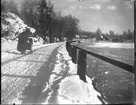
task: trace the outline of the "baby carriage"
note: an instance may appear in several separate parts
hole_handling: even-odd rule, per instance
[[[30,36],[27,41],[26,50],[30,50],[30,52],[32,52],[32,48],[33,40]]]
[[[17,50],[23,54],[27,51],[25,50],[30,50],[31,53],[32,51],[32,46],[33,42],[32,38],[27,36],[27,32],[25,35],[25,32],[23,33],[19,36],[18,41]]]

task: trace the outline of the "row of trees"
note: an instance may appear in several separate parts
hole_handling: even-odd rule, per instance
[[[60,12],[55,12],[54,7],[54,6],[49,0],[48,2],[45,0],[22,0],[21,2],[21,6],[18,6],[18,4],[16,4],[15,0],[2,0],[1,3],[1,8],[2,12],[11,12],[19,16],[27,25],[36,29],[36,34],[42,37],[45,41],[47,40],[47,36],[49,36],[50,42],[53,41],[54,38],[59,38],[61,41],[63,37],[67,37],[68,39],[72,39],[78,32],[78,26],[79,20],[74,17],[73,17],[70,15],[66,16],[62,16]]]
[[[91,38],[96,37],[97,40],[110,40],[119,41],[121,42],[127,40],[133,40],[134,38],[134,32],[132,32],[129,28],[128,31],[124,31],[123,34],[115,34],[114,31],[110,30],[109,33],[102,33],[101,29],[99,28],[95,31],[97,32],[90,32],[79,30],[78,26],[79,20],[74,17],[73,17],[70,15],[66,16],[62,16],[60,12],[55,12],[53,4],[49,1],[48,3],[46,0],[22,0],[21,5],[22,6],[18,6],[15,1],[17,0],[2,0],[1,3],[1,8],[2,12],[11,12],[19,16],[27,25],[36,29],[36,34],[42,37],[45,41],[47,40],[47,36],[49,36],[50,42],[53,41],[54,38],[58,38],[62,41],[63,37],[68,37],[66,38],[71,39],[77,34],[85,38]]]
[[[109,41],[107,40],[118,42],[123,42],[127,40],[135,41],[134,40],[134,31],[131,31],[129,28],[126,32],[125,30],[122,34],[115,33],[113,30],[109,30],[109,33],[102,33],[101,29],[99,27],[96,31],[96,32],[82,31],[81,29],[78,34],[81,35],[79,36],[86,39],[90,38],[94,38],[94,36],[97,40],[97,41],[102,40],[106,40]]]

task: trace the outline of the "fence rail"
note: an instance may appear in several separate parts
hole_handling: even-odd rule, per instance
[[[123,69],[124,70],[129,72],[134,73],[133,68],[134,70],[134,66],[124,63],[120,61],[115,60],[111,58],[98,54],[87,49],[79,47],[80,46],[72,45],[71,43],[76,41],[71,41],[73,42],[66,42],[66,48],[69,54],[72,58],[72,60],[73,62],[78,64],[77,73],[79,75],[80,79],[82,79],[85,83],[86,81],[85,75],[86,73],[86,55],[88,54],[100,59],[113,65]]]

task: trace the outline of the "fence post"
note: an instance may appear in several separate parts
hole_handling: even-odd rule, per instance
[[[70,57],[71,57],[72,51],[72,47],[70,43],[71,42],[66,42],[66,50],[67,50]]]
[[[85,83],[86,81],[86,76],[85,78],[86,70],[86,53],[84,51],[80,51],[79,49],[78,59],[78,63],[77,74],[79,75],[80,79],[84,81]]]
[[[77,61],[77,50],[73,45],[72,50],[72,59],[73,63],[75,63],[76,65]]]

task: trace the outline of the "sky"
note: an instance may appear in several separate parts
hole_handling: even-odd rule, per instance
[[[103,33],[109,33],[109,30],[113,30],[115,33],[119,33],[120,35],[123,31],[127,31],[129,29],[133,30],[134,28],[134,3],[133,1],[115,0],[85,0],[81,2],[82,1],[76,0],[50,0],[54,5],[54,7],[56,11],[60,11],[63,16],[68,15],[70,14],[80,20],[79,25],[81,29],[86,31],[95,32],[99,27]]]

